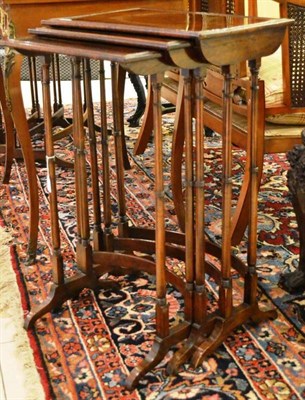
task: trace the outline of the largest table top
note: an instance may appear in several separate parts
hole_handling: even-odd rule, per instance
[[[244,60],[254,59],[269,55],[275,51],[281,43],[287,26],[293,22],[288,19],[275,19],[234,15],[203,13],[198,13],[183,11],[160,10],[144,8],[133,8],[121,10],[60,18],[43,19],[42,24],[59,29],[71,29],[75,31],[91,31],[103,33],[108,32],[140,36],[149,42],[151,37],[170,37],[190,41],[192,45],[200,50],[201,61],[219,65],[231,65]]]

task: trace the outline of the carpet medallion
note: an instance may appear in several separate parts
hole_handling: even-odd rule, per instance
[[[165,367],[172,354],[171,350],[162,362],[142,379],[136,390],[129,392],[122,385],[123,377],[150,351],[155,331],[155,292],[154,277],[144,274],[110,277],[118,282],[119,289],[101,290],[98,295],[85,288],[78,298],[66,302],[58,309],[39,319],[27,334],[47,399],[69,400],[74,399],[150,399],[207,399],[211,400],[224,399],[305,399],[305,304],[304,293],[290,295],[278,286],[279,277],[282,272],[293,271],[298,264],[298,233],[286,183],[288,165],[284,153],[265,157],[264,176],[259,196],[259,237],[258,250],[259,298],[262,309],[274,307],[278,310],[278,318],[255,326],[245,324],[235,330],[219,348],[196,369],[185,363],[176,376],[167,376]],[[25,266],[28,220],[27,180],[24,164],[14,164],[10,185],[0,187],[0,217],[3,225],[9,227],[14,239],[13,250],[16,258],[15,271],[24,313],[32,306],[40,303],[46,298],[52,279],[50,264],[50,227],[48,193],[46,189],[46,168],[37,166],[40,202],[39,244],[36,264]],[[154,227],[155,209],[151,194],[154,186],[154,173],[153,146],[151,142],[143,155],[133,156],[132,151],[137,135],[137,129],[126,128],[127,143],[132,169],[125,172],[127,210],[132,224]],[[213,241],[221,242],[221,168],[220,137],[205,138],[206,233]],[[71,278],[76,272],[74,261],[75,235],[74,171],[57,168],[57,172],[62,248],[66,276]],[[165,117],[164,154],[166,191],[167,198],[166,223],[168,228],[177,230],[177,221],[171,199],[171,190],[169,182],[170,146],[172,114]],[[171,324],[177,323],[183,316],[183,298],[172,286],[168,287]],[[243,174],[245,153],[236,149],[233,156],[234,170],[233,200],[235,204]],[[116,204],[117,195],[115,162],[111,155],[111,193],[113,201],[114,224],[118,218]],[[74,159],[71,140],[62,140],[55,151],[66,159]],[[210,310],[216,307],[217,289],[213,280],[207,277],[207,284]],[[168,260],[169,266],[176,274],[184,275],[184,265],[174,260]],[[242,287],[236,274],[234,281],[234,296],[236,303],[241,299]],[[232,250],[244,260],[246,256],[246,235],[241,244]],[[134,109],[128,103],[127,113]],[[102,183],[102,171],[100,167],[100,178]]]

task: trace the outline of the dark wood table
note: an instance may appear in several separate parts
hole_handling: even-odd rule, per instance
[[[234,16],[169,12],[137,9],[126,11],[43,21],[54,29],[73,28],[75,36],[65,40],[40,34],[28,40],[11,40],[0,43],[24,54],[45,54],[43,82],[47,159],[51,194],[50,198],[53,248],[52,261],[54,282],[49,296],[44,303],[33,308],[26,319],[26,326],[30,328],[39,317],[78,293],[84,287],[96,288],[110,283],[98,278],[107,272],[123,273],[129,268],[156,274],[156,336],[151,350],[145,359],[132,370],[125,383],[131,389],[148,371],[159,363],[173,345],[184,342],[168,364],[168,372],[174,374],[182,363],[190,359],[195,367],[218,347],[235,327],[249,320],[257,322],[277,315],[274,310],[262,311],[259,307],[257,297],[256,248],[257,242],[257,200],[258,190],[256,158],[257,140],[257,93],[260,58],[275,51],[280,44],[290,20],[251,19]],[[88,181],[85,166],[85,146],[79,71],[80,59],[85,57],[118,63],[132,73],[151,75],[153,94],[155,153],[155,190],[156,220],[155,229],[129,226],[126,214],[122,152],[122,129],[119,116],[119,102],[114,89],[113,98],[115,152],[118,180],[119,235],[115,236],[112,231],[107,134],[106,126],[102,126],[103,160],[103,221],[101,215],[97,164],[93,127],[90,128],[91,144],[94,229],[90,238],[87,192]],[[55,156],[52,144],[48,56],[57,52],[73,57],[73,107],[77,217],[77,236],[76,261],[80,273],[72,279],[65,279],[60,247],[55,171]],[[162,147],[161,87],[164,71],[174,65],[183,67],[184,90],[186,157],[186,233],[179,233],[166,230],[164,218],[165,206]],[[232,112],[232,81],[231,66],[245,60],[249,60],[252,90],[248,161],[251,182],[249,235],[247,264],[231,254],[232,153],[231,134]],[[224,121],[222,194],[223,194],[222,240],[221,247],[205,239],[204,228],[204,198],[203,97],[203,65],[208,62],[221,67],[224,75],[224,94],[223,111]],[[166,298],[168,283],[174,285],[184,297],[184,319],[172,327],[169,323],[169,308]],[[206,273],[214,278],[218,286],[218,309],[209,313],[205,278]],[[232,271],[237,271],[244,285],[244,298],[238,306],[233,302]],[[185,262],[185,274],[183,278],[178,277],[166,267],[166,257],[174,257]],[[118,35],[128,35],[146,41],[144,48],[121,46],[117,41]],[[159,38],[177,39],[179,47],[171,48],[168,40],[166,48],[150,49]],[[80,36],[77,30],[93,30],[100,34],[100,40],[77,40]],[[208,254],[220,260],[220,269],[209,259]],[[101,93],[101,107],[105,115],[105,95]],[[115,89],[117,75],[113,72],[112,84]],[[195,98],[191,98],[191,86],[195,85]],[[88,82],[86,95],[90,98]],[[196,116],[193,128],[192,115]],[[139,252],[150,256],[141,257]],[[103,39],[107,31],[108,39]],[[193,106],[196,112],[190,112]]]

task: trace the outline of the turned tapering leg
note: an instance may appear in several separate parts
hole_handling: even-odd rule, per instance
[[[195,141],[196,152],[195,165],[195,179],[194,183],[196,204],[194,221],[195,225],[195,255],[196,259],[195,266],[195,291],[194,308],[196,311],[194,317],[194,324],[204,325],[207,318],[207,301],[205,281],[205,257],[204,210],[205,206],[204,197],[204,139],[203,96],[203,79],[204,77],[202,69],[196,69],[194,72],[195,96],[195,118],[196,122]]]
[[[93,246],[95,250],[101,249],[102,245],[101,213],[100,195],[99,190],[98,162],[97,158],[96,145],[96,139],[94,117],[94,113],[92,97],[91,82],[91,77],[90,60],[86,59],[84,62],[84,75],[85,93],[86,99],[87,119],[88,131],[89,135],[90,153],[91,178],[92,184],[93,212]]]
[[[31,109],[32,114],[36,113],[36,118],[40,118],[40,108],[38,92],[37,75],[36,57],[28,57],[28,61],[30,80],[30,88],[32,104],[32,111]]]
[[[192,322],[193,320],[193,296],[195,273],[195,259],[194,255],[195,249],[194,224],[194,189],[193,185],[194,179],[193,154],[193,140],[192,117],[192,77],[189,70],[183,70],[181,73],[183,77],[184,107],[183,106],[184,114],[185,157],[185,267],[186,271],[185,275],[187,288],[187,293],[185,301],[185,320]],[[176,173],[176,171],[172,171],[172,173]]]
[[[169,324],[168,305],[166,299],[165,245],[165,214],[163,164],[163,144],[162,130],[161,93],[162,77],[156,76],[152,77],[153,82],[154,100],[153,106],[155,118],[154,132],[155,138],[155,189],[156,211],[156,240],[155,244],[156,248],[156,292],[157,296],[156,313],[156,333],[158,337],[163,338],[167,336],[169,332]]]
[[[111,197],[110,180],[109,152],[108,128],[107,125],[107,112],[105,81],[105,75],[104,62],[100,60],[99,69],[100,97],[101,136],[102,165],[103,199],[102,197],[103,207],[103,213],[104,235],[104,246],[106,250],[111,250],[112,248],[113,235],[112,230]]]
[[[63,263],[60,248],[61,241],[60,240],[60,236],[59,219],[57,201],[56,174],[55,169],[56,163],[53,138],[51,104],[49,71],[50,65],[50,61],[49,57],[45,57],[44,63],[42,69],[43,101],[45,128],[45,144],[47,168],[47,190],[49,191],[49,195],[51,218],[51,226],[52,246],[53,248],[51,260],[53,268],[53,282],[57,285],[64,283]]]
[[[22,149],[29,185],[29,202],[30,206],[29,227],[29,238],[27,254],[28,253],[27,264],[35,263],[38,235],[39,211],[38,186],[33,147],[32,149],[30,134],[26,115],[23,103],[20,81],[20,74],[23,57],[11,49],[6,53],[5,60],[5,89],[8,108],[11,113],[18,137],[19,142]]]
[[[76,256],[77,264],[81,271],[88,275],[92,274],[92,250],[90,242],[89,220],[88,203],[88,199],[86,161],[85,139],[83,117],[82,103],[80,66],[81,60],[78,58],[72,58],[72,79],[73,101],[73,139],[75,151],[75,180],[76,198],[77,218],[78,240],[76,252]]]
[[[118,196],[119,216],[119,234],[122,236],[126,236],[128,231],[128,219],[126,215],[126,204],[124,182],[124,162],[123,153],[124,149],[123,144],[123,128],[121,123],[122,121],[120,113],[120,99],[118,95],[118,69],[119,67],[117,63],[111,63],[111,71],[112,93],[113,115],[113,132],[115,144],[115,157],[116,163],[117,185]]]
[[[248,148],[249,149],[247,157],[249,157],[250,195],[249,215],[248,238],[248,250],[247,257],[248,269],[245,278],[244,301],[249,304],[253,304],[256,302],[257,282],[256,262],[257,256],[257,207],[258,185],[258,181],[257,177],[258,173],[257,160],[257,127],[256,123],[257,117],[258,91],[258,75],[259,67],[255,61],[251,61],[249,64],[251,75],[251,101],[250,105],[251,109],[251,119],[249,137],[250,142]]]
[[[221,268],[221,279],[219,287],[219,301],[218,301],[220,313],[224,318],[230,317],[232,313],[233,302],[232,293],[231,264],[231,219],[232,197],[232,94],[233,96],[232,81],[233,77],[229,66],[224,66],[222,70],[224,78],[223,103],[223,134],[222,156],[223,164],[222,191],[223,195],[222,202],[222,245]]]
[[[185,239],[185,267],[186,271],[185,275],[186,283],[185,314],[185,319],[192,324],[197,313],[194,306],[194,286],[196,279],[195,269],[196,261],[195,251],[196,245],[196,241],[194,227],[194,179],[193,140],[193,128],[192,123],[193,109],[193,87],[192,72],[188,70],[182,70],[181,75],[183,82],[183,87],[180,95],[184,95],[181,101],[184,120],[184,132],[183,139],[185,139],[185,213],[184,217]],[[168,374],[176,374],[180,366],[187,361],[193,351],[195,342],[194,338],[195,334],[193,331],[190,336],[183,346],[174,354],[167,367]],[[175,161],[172,164],[172,175],[176,174]],[[176,144],[179,138],[175,137],[173,144],[173,149],[176,150]],[[178,180],[181,181],[181,175]]]

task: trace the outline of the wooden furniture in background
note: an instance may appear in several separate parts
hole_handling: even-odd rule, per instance
[[[0,154],[2,154],[2,161],[4,161],[4,173],[2,177],[2,183],[6,184],[9,182],[12,160],[11,156],[7,157],[4,155],[8,154],[13,154],[15,145],[14,138],[15,138],[14,125],[9,106],[6,101],[4,81],[3,72],[0,64],[0,99],[1,115],[1,119]]]
[[[7,103],[4,84],[1,82],[1,95],[0,102],[1,112],[3,115],[4,127],[0,144],[0,158],[4,165],[4,170],[2,178],[2,182],[5,184],[9,183],[12,165],[14,159],[19,160],[23,159],[22,151],[17,138],[12,117],[9,110],[10,103],[6,104]],[[54,136],[54,141],[59,140],[70,134],[72,129],[71,120],[68,121],[64,114],[64,108],[62,103],[60,75],[59,61],[58,57],[53,57],[52,62],[53,98],[53,111],[52,118],[54,126],[58,128]],[[28,57],[23,60],[28,62],[28,77],[30,85],[30,93],[32,106],[27,119],[30,135],[39,134],[43,135],[44,127],[44,122],[41,113],[41,109],[38,91],[38,72],[35,57]],[[45,163],[45,150],[40,147],[38,148],[34,147],[33,150],[35,160],[43,164]],[[57,157],[58,164],[64,167],[70,167],[73,165]],[[0,67],[1,80],[3,83],[3,74],[2,67]]]

